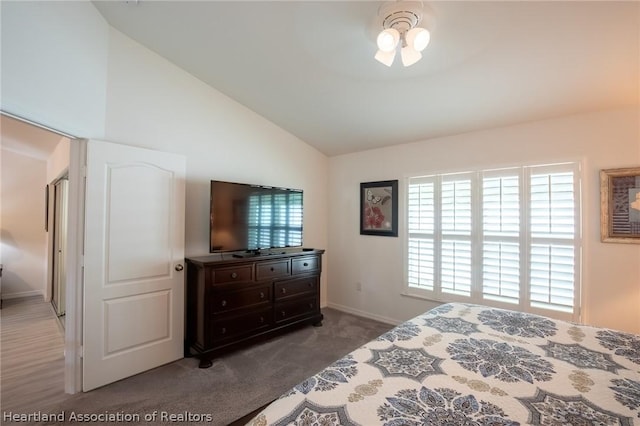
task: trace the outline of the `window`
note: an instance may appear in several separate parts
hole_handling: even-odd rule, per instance
[[[576,162],[542,166],[531,166],[493,170],[476,170],[471,172],[412,177],[407,180],[407,259],[406,272],[407,294],[429,297],[441,301],[465,301],[546,314],[574,320],[578,320],[580,271],[579,168]]]

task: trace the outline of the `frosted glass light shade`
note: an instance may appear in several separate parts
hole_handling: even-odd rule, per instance
[[[406,35],[406,41],[408,46],[412,47],[415,51],[420,52],[426,48],[429,43],[430,39],[430,34],[428,30],[419,27],[415,27],[408,31]]]
[[[389,52],[394,51],[400,39],[400,34],[396,29],[392,28],[387,28],[379,33],[377,37],[377,45],[380,50],[384,52]]]
[[[401,49],[401,56],[402,62],[405,67],[411,66],[417,62],[422,58],[422,54],[420,52],[409,46],[406,46]]]
[[[375,56],[375,59],[387,66],[389,67],[393,64],[396,52],[395,49],[387,52],[386,51],[378,50]]]

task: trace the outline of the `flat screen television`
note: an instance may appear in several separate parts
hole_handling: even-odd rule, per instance
[[[242,252],[258,254],[261,250],[279,248],[302,246],[303,224],[303,190],[263,186],[212,180],[210,187],[210,252]]]

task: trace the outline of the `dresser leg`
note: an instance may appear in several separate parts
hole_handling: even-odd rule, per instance
[[[316,327],[320,327],[322,326],[322,322],[324,318],[324,316],[323,314],[319,314],[318,318],[317,316],[317,321],[312,323],[313,326]]]
[[[206,369],[204,368],[208,368],[212,366],[212,360],[205,356],[201,356],[200,359],[199,368]]]

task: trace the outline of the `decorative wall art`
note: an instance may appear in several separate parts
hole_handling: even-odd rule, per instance
[[[398,180],[390,180],[388,181],[368,182],[360,184],[360,234],[397,237],[398,235]]]
[[[632,168],[607,169],[600,172],[601,192],[601,242],[633,243],[640,244],[640,167]]]

